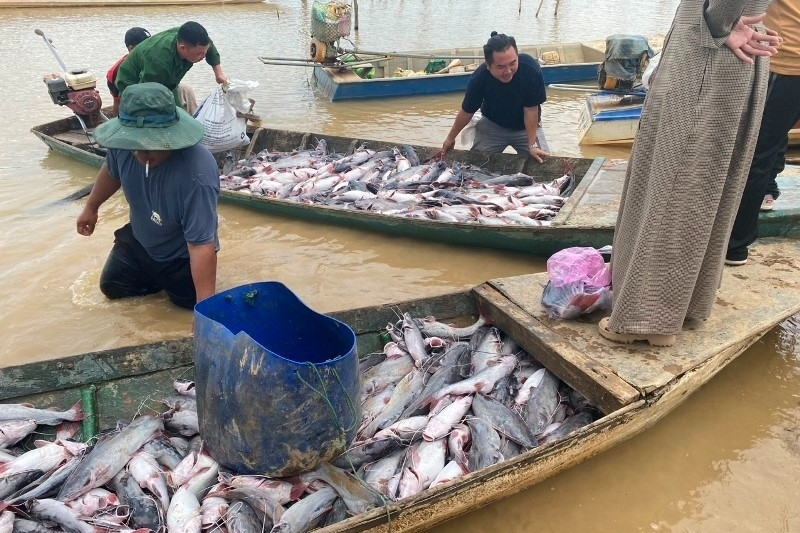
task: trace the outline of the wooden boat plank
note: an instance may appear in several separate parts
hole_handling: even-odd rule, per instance
[[[175,368],[193,364],[193,339],[185,338],[131,347],[119,348],[94,352],[55,360],[32,363],[0,370],[0,400],[4,400],[111,380],[119,379],[126,376],[137,376],[157,371],[166,368]]]
[[[474,289],[483,315],[492,323],[510,335],[532,356],[569,385],[583,394],[604,413],[608,414],[636,401],[642,396],[639,391],[619,377],[605,365],[587,352],[582,353],[572,350],[569,340],[562,337],[560,333],[552,330],[537,317],[530,314],[493,286],[491,281]],[[539,274],[532,281],[530,276],[525,276],[526,280],[531,283],[532,290],[541,294],[542,282],[546,283],[546,274]]]
[[[557,217],[558,223],[576,227],[614,227],[622,193],[627,163],[619,160],[604,161],[601,167],[595,174],[588,174],[581,184],[574,192],[559,214],[564,214],[564,219]]]
[[[573,360],[588,353],[640,392],[646,394],[663,387],[680,375],[702,364],[710,355],[748,338],[761,334],[776,323],[800,311],[800,243],[791,239],[763,239],[752,245],[747,266],[724,269],[722,285],[711,315],[707,320],[688,322],[675,345],[667,348],[654,348],[644,343],[620,345],[602,339],[596,331],[597,317],[575,320],[549,319],[541,303],[542,288],[548,279],[545,273],[492,280],[488,283],[521,308],[542,326],[536,330],[537,335],[546,335],[537,331],[544,327],[564,341],[551,345],[563,360]],[[602,399],[589,398],[595,402]]]

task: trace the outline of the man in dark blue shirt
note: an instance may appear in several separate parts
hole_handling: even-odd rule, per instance
[[[541,104],[546,101],[546,93],[541,70],[537,60],[527,54],[519,54],[514,37],[493,33],[484,47],[485,62],[471,75],[461,107],[448,135],[443,144],[442,153],[446,153],[455,147],[456,136],[468,125],[477,109],[481,109],[482,117],[476,124],[475,140],[471,149],[501,153],[509,144],[520,154],[528,154],[539,162],[547,153],[539,141],[540,129]]]
[[[215,293],[218,241],[217,203],[219,192],[219,172],[213,155],[199,143],[204,133],[202,124],[175,105],[174,95],[162,84],[150,82],[131,85],[122,93],[118,117],[100,125],[94,131],[96,141],[109,150],[84,209],[77,219],[77,233],[87,236],[92,234],[97,223],[99,207],[118,190],[122,188],[130,208],[130,222],[115,232],[115,241],[100,278],[100,290],[110,299],[145,295],[165,290],[173,304],[187,308]]]

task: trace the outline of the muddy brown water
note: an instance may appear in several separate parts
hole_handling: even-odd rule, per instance
[[[99,78],[124,51],[122,36],[135,24],[156,32],[194,19],[206,26],[222,53],[224,71],[233,78],[260,82],[251,95],[266,126],[439,146],[460,104],[460,94],[357,102],[329,102],[313,90],[310,70],[262,65],[257,55],[301,57],[307,54],[311,1],[289,1],[228,7],[154,8],[13,9],[0,11],[0,65],[5,78],[0,91],[3,126],[0,130],[0,291],[0,367],[186,335],[191,327],[191,313],[171,307],[162,295],[120,302],[107,302],[97,289],[99,274],[112,241],[113,231],[128,219],[124,199],[116,196],[103,206],[96,234],[87,239],[75,233],[75,220],[82,203],[43,207],[91,182],[97,170],[51,152],[29,132],[31,126],[67,116],[67,111],[52,104],[40,77],[60,67],[33,28],[43,29],[69,67],[89,67]],[[648,431],[533,488],[438,527],[437,531],[601,531],[800,531],[800,351],[796,343],[798,324],[790,321],[778,326],[671,414]],[[441,245],[275,217],[224,204],[220,208],[219,290],[262,279],[283,281],[315,310],[326,311],[420,297],[471,287],[487,279],[545,270],[545,260],[524,255]],[[458,0],[361,1],[359,31],[350,37],[361,49],[392,50],[481,45],[493,29],[513,35],[520,44],[601,39],[612,33],[664,34],[667,30],[678,1],[561,1],[554,17],[555,0],[544,0],[538,19],[535,15],[539,2]],[[584,149],[577,144],[577,122],[582,93],[550,91],[542,118],[552,151],[558,155],[626,158],[625,149]],[[185,78],[201,99],[214,88],[210,67],[199,63]],[[103,80],[100,94],[109,98]]]

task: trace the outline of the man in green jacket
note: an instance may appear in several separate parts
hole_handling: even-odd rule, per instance
[[[194,64],[204,59],[212,68],[217,83],[223,84],[228,81],[222,70],[220,56],[204,27],[196,22],[190,21],[177,28],[173,28],[153,35],[138,45],[121,64],[117,72],[115,83],[120,94],[130,85],[145,82],[156,82],[165,86],[174,93],[176,105],[183,107],[184,103],[178,91],[178,84]]]

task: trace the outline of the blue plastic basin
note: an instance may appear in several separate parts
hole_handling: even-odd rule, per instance
[[[277,477],[289,476],[312,470],[320,463],[341,454],[354,437],[360,414],[358,397],[359,379],[355,333],[346,324],[310,309],[280,282],[262,282],[237,287],[215,295],[195,305],[195,352],[197,400],[200,430],[206,449],[221,465],[238,473],[259,474]]]

